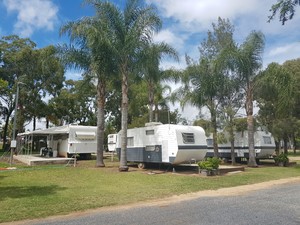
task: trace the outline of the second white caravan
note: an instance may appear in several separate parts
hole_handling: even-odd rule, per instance
[[[153,123],[148,123],[145,127],[129,129],[127,131],[127,161],[139,163],[139,167],[143,168],[146,163],[161,163],[172,164],[195,163],[201,160],[205,157],[207,150],[206,138],[204,129],[198,126],[190,126],[169,124]],[[119,153],[121,149],[121,132],[119,132],[117,136],[117,152]]]
[[[274,139],[271,134],[271,133],[263,131],[256,131],[254,134],[254,146],[257,159],[262,159],[271,158],[275,151],[275,143]],[[248,135],[247,131],[242,132],[236,132],[235,135],[234,150],[235,148],[235,156],[237,161],[240,161],[241,158],[249,158]],[[231,146],[229,141],[225,143],[218,144],[219,150],[219,157],[226,159],[231,159]],[[207,157],[214,157],[213,143],[212,136],[207,139],[207,144],[208,148]]]

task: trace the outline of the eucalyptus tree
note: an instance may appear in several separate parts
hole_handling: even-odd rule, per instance
[[[56,97],[60,92],[63,86],[63,83],[65,79],[64,74],[64,68],[60,62],[56,54],[56,50],[54,46],[49,46],[30,52],[30,60],[28,60],[30,67],[29,66],[30,71],[23,78],[22,82],[25,83],[20,90],[21,96],[20,100],[25,107],[20,110],[22,113],[26,120],[33,120],[33,130],[37,129],[36,128],[36,119],[44,117],[51,113],[44,98],[49,98]],[[36,103],[33,106],[32,102]]]
[[[161,21],[157,14],[156,9],[151,5],[145,5],[143,1],[139,0],[127,0],[124,7],[121,9],[111,2],[106,2],[94,0],[90,0],[91,3],[94,4],[98,11],[103,13],[107,21],[107,29],[110,30],[111,38],[114,41],[113,46],[115,58],[115,61],[122,80],[122,101],[121,108],[122,114],[121,131],[121,147],[119,171],[128,171],[126,152],[127,144],[128,107],[128,98],[129,76],[133,73],[136,66],[140,64],[139,61],[143,49],[151,42],[153,34],[156,31],[161,27]]]
[[[225,93],[225,80],[227,79],[225,75],[227,68],[219,65],[224,61],[223,51],[226,51],[234,46],[233,35],[234,27],[230,24],[229,20],[219,18],[217,24],[213,23],[213,31],[208,31],[207,35],[207,39],[202,42],[199,48],[200,54],[199,62],[195,62],[189,57],[187,57],[187,67],[181,78],[183,85],[176,93],[183,106],[188,102],[200,109],[205,106],[210,112],[213,135],[214,155],[218,158],[217,128],[217,121],[220,104],[221,103]]]
[[[275,18],[276,14],[279,14],[279,21],[281,21],[283,26],[288,20],[291,20],[294,16],[296,9],[294,9],[298,6],[300,6],[300,0],[277,0],[277,3],[273,4],[270,10],[272,14],[267,18],[269,18],[268,22],[269,22]]]
[[[293,84],[294,88],[293,89],[293,105],[293,111],[292,116],[296,117],[296,118],[300,119],[300,58],[292,60],[289,60],[283,63],[282,67],[292,76],[294,81]]]
[[[1,37],[0,43],[0,65],[1,63],[0,71],[1,79],[7,83],[5,90],[1,94],[0,96],[2,104],[2,112],[4,112],[5,123],[3,133],[4,131],[4,143],[6,143],[6,138],[8,134],[8,128],[11,117],[14,111],[16,93],[17,85],[21,78],[26,72],[26,66],[29,64],[27,60],[31,59],[25,54],[32,51],[36,46],[35,43],[28,39],[19,38],[19,37],[15,35]],[[5,148],[9,146],[4,146]],[[26,57],[23,56],[26,55]]]
[[[110,9],[111,3],[99,1],[86,1],[87,4],[91,4],[96,10],[96,15],[92,17],[86,17],[74,22],[69,22],[62,26],[60,33],[63,34],[67,34],[70,38],[71,43],[75,44],[71,46],[60,46],[63,58],[67,65],[83,70],[86,75],[94,77],[97,81],[97,158],[96,167],[105,167],[103,159],[104,136],[105,114],[105,110],[104,112],[107,91],[106,88],[109,81],[113,78],[116,66],[115,61],[115,56],[113,50],[113,45],[115,45],[115,36],[109,25],[111,19],[107,15]]]
[[[36,44],[29,39],[25,38],[20,38],[15,35],[2,37],[0,41],[0,63],[1,65],[0,70],[1,78],[8,83],[6,92],[1,97],[2,101],[4,104],[6,115],[6,123],[4,131],[6,134],[9,120],[13,112],[16,99],[16,91],[19,87],[20,91],[18,109],[17,131],[23,130],[24,124],[25,121],[29,121],[33,118],[43,116],[41,115],[43,104],[43,97],[54,95],[61,89],[64,78],[64,71],[57,58],[55,55],[55,50],[53,46],[48,46],[41,49],[36,49]],[[36,104],[32,104],[33,101]]]
[[[276,146],[276,150],[279,151],[279,143],[282,139],[286,145],[288,140],[296,131],[296,130],[290,121],[293,121],[297,118],[293,118],[294,106],[295,98],[294,100],[295,92],[295,79],[292,75],[287,69],[280,65],[276,63],[271,63],[265,70],[258,75],[255,81],[257,87],[255,91],[255,98],[258,103],[260,109],[258,114],[260,122],[271,132],[275,139]]]
[[[254,31],[249,34],[244,42],[238,49],[235,56],[238,75],[240,79],[242,87],[246,96],[245,101],[245,107],[247,118],[248,141],[249,151],[249,158],[248,165],[253,167],[257,167],[256,160],[256,156],[254,146],[254,130],[253,107],[254,80],[262,66],[262,55],[264,48],[264,35],[260,32]]]
[[[178,61],[179,59],[176,50],[167,44],[163,42],[159,43],[151,43],[144,49],[142,58],[143,72],[142,76],[145,81],[147,82],[148,94],[149,121],[150,122],[154,121],[153,120],[153,111],[155,96],[157,92],[158,91],[156,87],[159,87],[161,81],[162,81],[167,78],[162,76],[165,74],[160,71],[159,65],[162,58],[162,57],[167,56],[171,57]]]
[[[48,104],[51,109],[51,113],[53,117],[51,121],[57,125],[64,125],[64,123],[70,124],[71,123],[78,123],[82,125],[96,125],[95,114],[95,103],[96,89],[94,84],[88,79],[81,80],[67,80],[65,83],[65,87],[60,91],[59,95],[49,100]]]

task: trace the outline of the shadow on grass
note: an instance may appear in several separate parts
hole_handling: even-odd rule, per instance
[[[4,176],[0,175],[0,180],[6,178],[8,176]]]
[[[7,198],[26,198],[43,196],[52,195],[59,191],[61,191],[67,189],[56,185],[51,185],[49,186],[29,186],[25,187],[17,186],[12,186],[0,187],[0,202]]]

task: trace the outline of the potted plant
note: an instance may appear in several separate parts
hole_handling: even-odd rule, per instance
[[[217,175],[218,173],[219,165],[221,162],[221,160],[219,158],[215,157],[211,158],[206,158],[205,160],[198,162],[199,170],[200,173],[205,175],[208,176]]]
[[[288,166],[289,160],[289,159],[287,155],[288,154],[286,154],[282,152],[282,153],[279,154],[274,157],[275,165],[282,166]]]

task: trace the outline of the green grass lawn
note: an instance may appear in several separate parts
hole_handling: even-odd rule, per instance
[[[194,175],[181,175],[169,173],[163,173],[152,175],[148,173],[150,171],[139,170],[134,167],[130,167],[129,172],[118,172],[118,163],[106,159],[106,168],[94,168],[95,161],[79,161],[78,167],[50,166],[25,167],[19,167],[16,171],[0,170],[0,222],[38,218],[56,215],[66,214],[71,212],[107,206],[121,205],[125,204],[153,199],[157,199],[174,195],[210,189],[216,189],[254,183],[283,178],[300,176],[300,166],[284,168],[268,166],[257,168],[246,168],[245,172],[227,176],[205,177]],[[5,166],[5,163],[1,163],[0,168]]]

